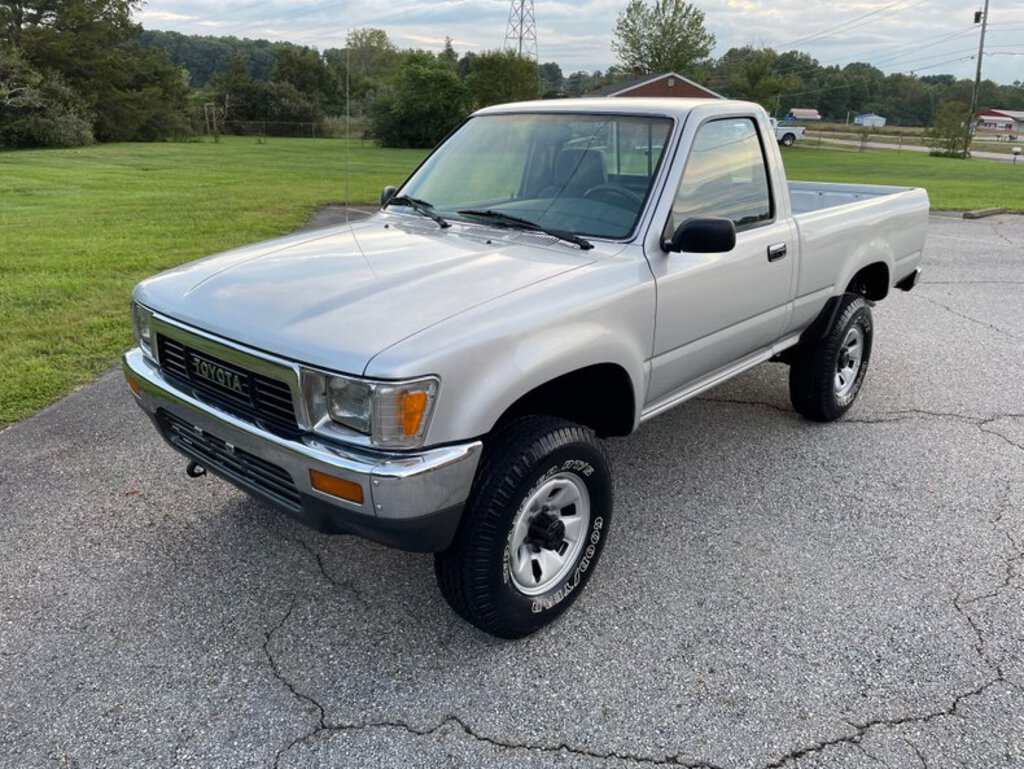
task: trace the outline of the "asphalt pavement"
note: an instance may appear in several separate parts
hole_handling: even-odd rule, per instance
[[[932,217],[923,284],[909,294],[898,292],[875,308],[876,339],[866,386],[848,419],[826,426],[803,421],[789,408],[785,366],[769,363],[609,444],[616,475],[616,517],[602,562],[578,604],[555,625],[521,642],[496,641],[454,617],[434,587],[431,557],[393,551],[361,540],[315,534],[213,477],[188,481],[183,458],[162,444],[115,371],[0,435],[0,767],[282,767],[751,767],[1024,767],[1024,216],[972,220]]]

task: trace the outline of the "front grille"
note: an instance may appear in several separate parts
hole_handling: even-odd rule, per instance
[[[231,446],[221,439],[207,432],[199,430],[187,422],[161,409],[157,413],[158,421],[167,439],[176,447],[205,467],[227,478],[247,490],[265,497],[271,501],[294,512],[301,510],[301,497],[290,475],[283,468],[240,449]]]
[[[157,346],[160,365],[165,374],[184,382],[201,398],[279,434],[294,437],[299,431],[294,409],[291,390],[286,383],[245,369],[194,349],[162,334],[157,336]],[[196,356],[238,376],[243,385],[239,390],[231,389],[223,384],[195,376],[189,365],[190,356]]]

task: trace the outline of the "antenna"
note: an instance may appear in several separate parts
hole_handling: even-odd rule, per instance
[[[536,25],[533,0],[511,0],[505,39],[505,48],[515,51],[521,56],[535,61],[539,61]]]
[[[346,103],[345,126],[345,181],[344,185],[345,201],[345,223],[349,224],[350,214],[350,185],[349,180],[350,176],[351,130],[351,98],[350,79],[351,61],[350,57],[351,41],[351,30],[349,29],[346,34],[345,65],[345,97]]]

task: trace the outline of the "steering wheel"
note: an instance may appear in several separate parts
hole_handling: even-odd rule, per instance
[[[588,189],[583,194],[584,199],[594,199],[631,210],[637,210],[643,203],[643,197],[621,185],[610,183],[602,183]],[[623,201],[627,205],[622,205]]]

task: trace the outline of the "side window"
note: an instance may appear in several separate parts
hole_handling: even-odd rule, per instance
[[[670,236],[680,224],[690,218],[719,217],[731,219],[739,230],[773,220],[774,214],[764,155],[753,120],[746,118],[729,118],[705,123],[697,132],[676,194],[666,238]]]

